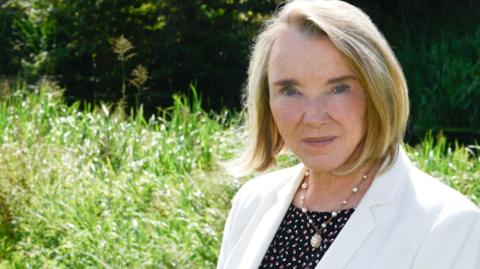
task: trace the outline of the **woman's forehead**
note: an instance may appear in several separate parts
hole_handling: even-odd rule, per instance
[[[268,67],[269,84],[280,79],[285,79],[290,76],[308,78],[321,78],[326,76],[325,80],[332,75],[353,75],[353,74],[341,55],[331,41],[326,37],[310,36],[291,26],[286,26],[279,30],[271,49]]]

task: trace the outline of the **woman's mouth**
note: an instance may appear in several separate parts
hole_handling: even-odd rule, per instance
[[[302,140],[303,142],[310,146],[314,146],[316,147],[321,146],[325,146],[331,144],[336,138],[336,136],[325,136],[323,137],[312,137],[306,138]]]

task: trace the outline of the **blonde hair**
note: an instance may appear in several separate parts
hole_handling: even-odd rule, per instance
[[[389,160],[387,167],[391,165],[398,150],[398,146],[402,143],[407,123],[409,111],[408,91],[403,72],[393,52],[385,39],[367,15],[357,8],[345,2],[334,0],[318,0],[314,1],[299,0],[289,2],[264,24],[264,28],[255,40],[248,71],[248,81],[245,89],[244,104],[246,111],[246,127],[248,135],[248,142],[242,154],[235,160],[230,163],[229,171],[240,176],[254,171],[263,171],[275,164],[276,156],[285,149],[285,144],[276,127],[269,106],[268,76],[267,69],[271,47],[281,26],[293,26],[308,35],[317,36],[326,36],[332,42],[360,82],[367,94],[367,110],[366,114],[367,130],[359,153],[354,160],[348,160],[337,173],[346,174],[354,172],[369,162],[385,158]]]

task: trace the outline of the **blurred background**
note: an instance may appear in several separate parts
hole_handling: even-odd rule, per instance
[[[190,93],[190,87],[195,87],[202,97],[204,109],[218,111],[224,108],[240,109],[240,96],[245,81],[250,46],[261,25],[282,2],[278,0],[222,0],[208,1],[190,0],[186,1],[164,0],[93,0],[85,1],[63,0],[2,0],[0,12],[0,79],[14,80],[18,78],[33,83],[46,76],[66,89],[65,96],[69,103],[79,100],[97,103],[101,101],[115,102],[123,98],[130,107],[142,102],[146,113],[157,113],[157,107],[166,107],[172,105],[172,94],[180,92]],[[465,143],[471,143],[480,137],[480,0],[453,1],[447,0],[363,0],[349,2],[362,8],[380,28],[392,46],[404,69],[410,89],[412,115],[406,140],[414,143],[424,137],[426,130],[442,131],[450,139],[458,139]]]
[[[0,0],[0,269],[33,268],[215,268],[224,225],[233,195],[248,177],[234,178],[226,173],[218,161],[232,159],[244,145],[244,130],[238,128],[242,120],[240,97],[245,82],[250,47],[263,22],[282,4],[280,0],[219,0],[215,1],[133,0]],[[385,35],[401,62],[409,84],[412,115],[410,119],[405,149],[416,165],[480,205],[480,0],[451,1],[443,0],[366,0],[350,2],[365,10]],[[292,154],[283,154],[274,169],[290,166],[298,162]]]

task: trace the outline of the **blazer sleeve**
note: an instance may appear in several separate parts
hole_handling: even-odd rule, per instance
[[[425,269],[429,268],[442,269],[458,268],[465,269],[480,269],[480,210],[474,209],[472,210],[457,212],[444,217],[435,225],[425,239],[417,254],[412,269]]]
[[[217,269],[225,268],[242,234],[245,230],[256,211],[262,197],[258,195],[258,186],[253,182],[256,180],[250,180],[245,183],[235,195],[232,201],[232,206],[224,227],[222,243],[217,263]]]
[[[232,206],[224,226],[222,242],[220,252],[217,263],[217,269],[226,268],[227,259],[230,255],[234,246],[232,231],[233,231],[234,227],[232,227],[235,222],[234,219],[237,214],[238,208],[238,200],[239,192],[234,197],[232,201]]]

